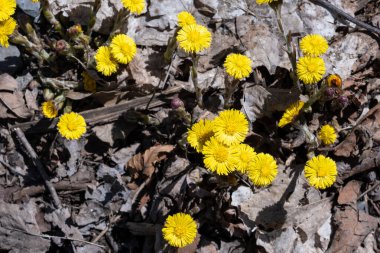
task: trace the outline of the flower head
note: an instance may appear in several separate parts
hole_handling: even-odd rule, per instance
[[[256,3],[260,5],[263,4],[270,4],[270,3],[278,1],[279,0],[256,0]]]
[[[298,117],[298,115],[300,111],[303,107],[304,106],[304,102],[300,101],[297,101],[289,106],[285,111],[283,115],[278,124],[278,126],[282,128],[283,127],[288,124],[292,122],[297,115]]]
[[[39,2],[39,0],[32,0],[33,3],[35,3]]]
[[[41,109],[44,116],[44,117],[49,118],[54,118],[58,115],[58,111],[53,101],[50,100],[43,103]]]
[[[248,169],[250,165],[256,154],[256,153],[253,148],[246,144],[240,144],[234,147],[237,149],[237,155],[236,170],[240,172],[245,173]]]
[[[183,49],[185,52],[192,53],[198,53],[201,51],[210,47],[212,39],[211,33],[207,30],[207,28],[201,25],[195,24],[191,24],[193,25],[189,25],[182,27],[182,28],[178,33],[177,38],[176,36],[178,43],[179,41],[179,47]]]
[[[196,223],[193,219],[189,214],[182,213],[178,213],[173,215],[169,215],[166,220],[162,231],[164,239],[168,242],[170,246],[181,248],[192,243],[196,237],[197,233],[197,227]]]
[[[327,124],[327,125],[322,126],[321,130],[319,131],[318,136],[321,140],[323,144],[328,145],[332,144],[336,141],[337,137],[337,136],[333,127],[332,126]]]
[[[82,135],[86,133],[86,123],[84,118],[80,114],[73,112],[69,112],[71,113],[66,113],[60,116],[57,126],[58,130],[63,137],[70,140],[74,140],[79,139]]]
[[[301,57],[298,62],[297,65],[297,75],[298,77],[303,83],[308,84],[314,84],[321,80],[326,71],[325,64],[323,59],[318,57]]]
[[[124,7],[127,8],[130,12],[138,15],[142,13],[144,10],[146,5],[145,0],[121,0]]]
[[[0,0],[0,21],[4,21],[10,18],[10,16],[14,14],[15,13],[16,5],[16,0]]]
[[[236,79],[248,78],[252,71],[252,62],[246,55],[232,53],[227,56],[225,61],[224,64],[227,74],[235,78]]]
[[[132,61],[132,60],[136,53],[137,49],[136,45],[133,39],[128,36],[124,34],[119,34],[114,37],[110,45],[112,55],[119,63],[126,64]]]
[[[213,130],[214,126],[213,121],[205,119],[203,119],[198,122],[194,124],[188,132],[188,135],[187,140],[191,146],[197,150],[198,152],[202,152],[204,146],[207,141],[214,135],[214,131]]]
[[[215,135],[218,141],[228,146],[238,144],[243,142],[248,132],[248,121],[245,116],[242,112],[237,110],[232,109],[230,110],[226,110],[220,113],[218,117],[214,119],[214,127]]]
[[[327,52],[328,48],[328,43],[326,39],[322,36],[318,34],[310,34],[301,39],[300,44],[300,48],[304,55],[312,57],[317,57]]]
[[[96,92],[96,81],[86,72],[82,72],[83,82],[84,86],[84,90],[90,92]]]
[[[260,154],[255,155],[247,171],[249,179],[251,180],[254,185],[259,186],[266,186],[272,183],[273,179],[274,180],[278,173],[276,161],[274,159],[271,155],[263,153],[258,153]]]
[[[11,17],[3,21],[0,21],[0,45],[4,47],[8,47],[9,45],[9,41],[8,43],[9,37],[14,31],[17,25],[16,21]],[[1,3],[1,0],[0,1]]]
[[[182,11],[177,15],[178,21],[178,23],[179,27],[183,27],[187,25],[191,25],[196,24],[196,21],[193,15],[190,13],[186,11]]]
[[[205,145],[203,149],[204,159],[204,163],[207,169],[220,175],[226,175],[233,171],[234,171],[237,160],[237,152],[236,148],[224,145],[218,141],[215,137],[211,137],[211,138]]]
[[[307,162],[304,170],[305,176],[308,181],[310,185],[318,189],[325,189],[331,186],[335,182],[337,174],[337,169],[335,161],[330,158],[326,157],[322,155],[317,155],[319,156],[314,157]]]
[[[112,75],[112,74],[117,72],[118,68],[118,64],[114,58],[112,56],[111,52],[111,48],[106,46],[101,46],[97,51],[95,56],[96,64],[97,62],[96,67],[97,71],[102,73],[103,75],[108,76]]]
[[[327,85],[330,87],[338,87],[338,88],[342,87],[342,81],[341,77],[337,74],[332,74],[327,77]]]

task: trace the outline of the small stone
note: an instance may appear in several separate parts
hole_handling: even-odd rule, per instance
[[[27,14],[35,18],[40,14],[40,2],[34,3],[30,0],[17,0],[17,6],[21,9]]]
[[[18,48],[15,46],[11,45],[10,44],[8,48],[0,47],[0,74],[5,73],[11,74],[11,75],[15,73],[22,67],[23,63],[20,56],[20,52]]]

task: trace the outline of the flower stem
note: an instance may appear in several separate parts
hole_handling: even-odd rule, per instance
[[[64,32],[63,31],[61,23],[58,21],[51,11],[50,8],[49,4],[47,0],[43,0],[42,2],[41,0],[41,9],[44,16],[47,20],[54,28],[54,30],[60,34],[63,39],[65,36]]]
[[[231,81],[227,81],[225,87],[224,104],[224,108],[226,109],[230,108],[232,104],[231,101],[232,96],[236,90],[237,87],[239,83],[239,79],[234,79]]]
[[[195,91],[198,106],[203,109],[203,97],[201,89],[199,88],[198,81],[197,66],[198,68],[198,58],[196,54],[195,53],[191,54],[192,63],[191,72],[191,76]]]

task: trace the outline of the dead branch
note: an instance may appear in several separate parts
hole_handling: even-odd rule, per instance
[[[23,132],[20,128],[14,128],[13,130],[16,134],[18,138],[18,139],[24,148],[26,149],[27,153],[37,168],[43,180],[46,187],[50,193],[53,199],[54,204],[56,208],[61,209],[62,205],[60,200],[54,187],[47,174],[43,165],[39,159],[36,153],[26,138],[24,133]]]

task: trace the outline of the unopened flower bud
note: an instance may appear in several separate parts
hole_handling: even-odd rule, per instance
[[[184,104],[182,100],[180,98],[176,97],[171,100],[171,105],[172,109],[177,109],[184,106]]]
[[[56,51],[61,52],[65,50],[67,48],[66,41],[62,40],[58,40],[55,45],[55,47]]]
[[[347,106],[349,102],[348,98],[345,96],[340,96],[338,99],[339,104],[343,107]]]
[[[53,91],[47,88],[46,87],[43,91],[43,96],[45,101],[49,101],[54,99],[54,95]]]
[[[67,29],[69,35],[72,36],[76,36],[83,32],[81,25],[78,24],[73,26],[69,28],[68,27],[68,31]]]
[[[342,86],[342,81],[341,77],[337,74],[332,74],[327,77],[327,85],[330,87],[336,87],[341,88]]]
[[[334,88],[329,87],[325,89],[325,94],[326,98],[331,99],[334,97],[335,92]]]

